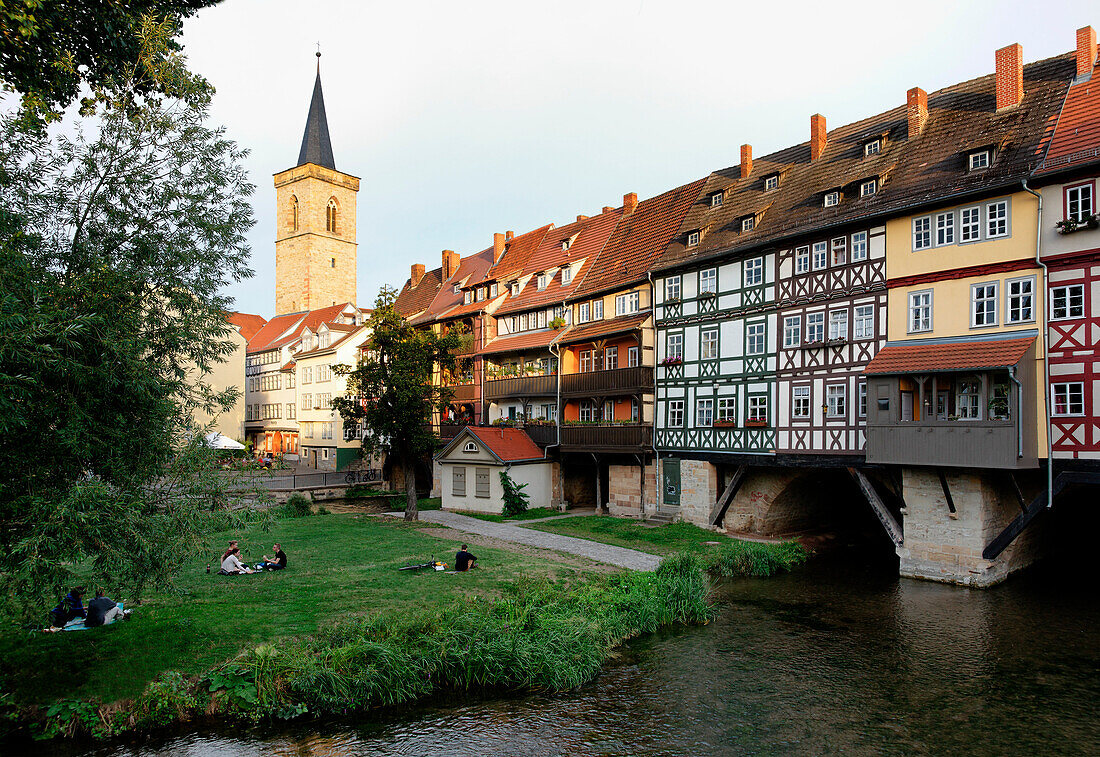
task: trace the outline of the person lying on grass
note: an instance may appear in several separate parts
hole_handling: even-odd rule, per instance
[[[476,557],[467,551],[469,545],[463,544],[460,551],[456,553],[455,562],[455,572],[463,572],[476,567]]]
[[[82,602],[82,598],[85,592],[84,586],[74,587],[65,597],[61,599],[58,605],[50,611],[50,619],[52,628],[62,628],[74,618],[85,618],[87,614]]]
[[[278,542],[273,545],[274,556],[269,558],[266,554],[262,558],[262,568],[268,570],[278,570],[285,569],[287,565],[287,558]]]
[[[124,609],[112,599],[106,597],[103,590],[97,590],[95,599],[88,604],[85,626],[92,627],[107,625],[120,618],[128,619],[133,611]]]
[[[239,548],[233,546],[229,551],[222,563],[219,575],[226,575],[249,574],[255,571],[243,564],[239,558]]]

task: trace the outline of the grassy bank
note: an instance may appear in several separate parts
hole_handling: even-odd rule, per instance
[[[510,516],[506,516],[499,514],[488,513],[469,511],[456,511],[463,515],[491,522],[519,522],[562,515],[562,512],[552,508],[542,507],[537,508],[533,508],[518,514]]]

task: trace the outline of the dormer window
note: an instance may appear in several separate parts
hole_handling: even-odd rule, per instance
[[[880,153],[882,148],[882,142],[881,138],[876,138],[866,142],[864,145],[864,152],[865,156],[872,156]]]
[[[489,290],[489,298],[495,298],[498,294],[498,284],[495,282],[490,285]]]
[[[572,243],[572,239],[566,239],[561,241],[561,248],[564,252],[569,249]]]
[[[568,285],[571,281],[573,273],[571,266],[567,266],[562,268],[562,285]]]
[[[872,179],[867,181],[862,182],[860,186],[860,197],[867,197],[876,194],[877,190],[877,179]]]
[[[824,207],[833,207],[838,205],[840,201],[840,194],[838,190],[834,190],[829,192],[825,193],[823,203]]]
[[[771,191],[776,189],[779,184],[779,174],[773,174],[766,177],[764,181],[764,187],[765,191]]]
[[[547,281],[545,273],[540,273],[537,277],[537,289],[540,291],[545,290]]]
[[[740,228],[742,232],[747,232],[753,230],[755,227],[755,215],[751,215],[742,218],[741,221]]]
[[[511,296],[518,296],[520,289],[518,280],[513,282],[511,282],[509,287]]]
[[[453,286],[453,294],[457,294],[461,292],[461,287],[458,283]]]
[[[723,202],[723,192],[717,192],[712,194],[710,200],[711,207],[718,207],[722,206]]]
[[[700,231],[695,230],[688,233],[687,238],[687,247],[693,247],[698,245],[700,241]]]
[[[464,304],[468,305],[472,303],[473,299],[473,294],[472,290],[466,290],[464,293]]]
[[[329,347],[330,343],[330,333],[326,332],[319,335],[319,348],[323,349]]]
[[[980,170],[989,167],[990,163],[990,150],[980,150],[970,154],[968,163],[970,171]]]
[[[482,286],[476,289],[475,297],[475,301],[481,301],[485,299],[485,290]]]

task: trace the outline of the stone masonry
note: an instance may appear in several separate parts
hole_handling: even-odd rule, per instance
[[[651,463],[644,468],[644,509],[642,487],[640,479],[642,473],[638,465],[609,465],[609,481],[608,504],[610,514],[618,516],[641,517],[655,509],[657,490],[655,465]]]
[[[359,188],[359,178],[310,163],[275,174],[277,211],[276,230],[276,315],[328,307],[335,303],[357,302],[356,194]],[[334,199],[337,206],[336,232],[328,231],[326,227],[328,203]],[[298,211],[297,230],[294,221],[294,202],[296,198]]]
[[[718,486],[718,472],[716,467],[709,462],[686,459],[680,461],[681,471],[680,516],[682,520],[704,527],[708,526],[711,513],[719,495]]]

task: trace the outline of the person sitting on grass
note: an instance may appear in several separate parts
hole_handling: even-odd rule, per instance
[[[278,570],[285,569],[287,565],[287,558],[278,542],[273,545],[274,556],[270,558],[267,555],[263,556],[262,568],[268,570]]]
[[[78,586],[72,589],[50,612],[51,625],[55,628],[62,628],[75,618],[85,618],[87,614],[82,602],[82,598],[85,592],[84,587]]]
[[[128,619],[133,610],[125,610],[112,599],[106,597],[103,590],[97,590],[95,598],[88,605],[85,625],[89,627],[96,627],[110,624],[120,618]]]
[[[233,546],[229,551],[222,563],[219,575],[233,575],[251,573],[255,571],[243,564],[239,558],[239,548]]]
[[[477,558],[467,551],[469,545],[463,544],[460,551],[456,554],[455,561],[455,572],[463,572],[477,567],[476,562]]]

